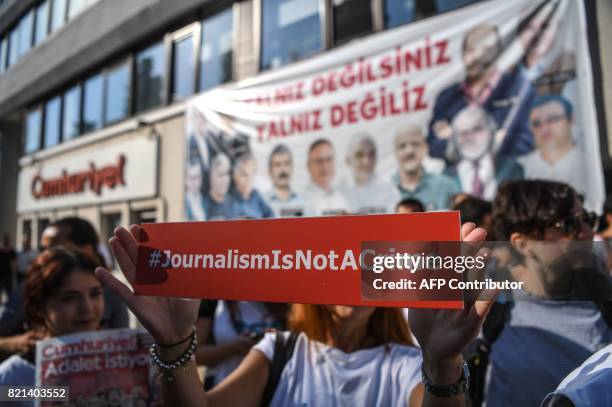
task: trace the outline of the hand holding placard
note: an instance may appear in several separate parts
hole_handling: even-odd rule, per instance
[[[181,340],[189,335],[196,320],[200,301],[196,300],[149,296],[134,294],[129,287],[115,277],[107,270],[101,267],[95,270],[97,277],[121,296],[129,308],[152,336],[156,342],[161,344],[174,343]],[[136,263],[138,247],[138,238],[142,229],[137,225],[132,225],[129,232],[125,229],[120,227],[115,230],[114,235],[109,241],[112,250],[127,281],[133,286],[136,273]]]
[[[423,352],[424,366],[427,375],[436,383],[442,385],[456,383],[461,375],[462,353],[469,344],[478,334],[488,312],[495,300],[477,301],[467,305],[463,310],[411,309],[409,315],[409,322],[411,330],[417,339]],[[462,226],[462,241],[477,243],[484,241],[486,233],[483,229],[475,227],[474,223],[467,223]]]

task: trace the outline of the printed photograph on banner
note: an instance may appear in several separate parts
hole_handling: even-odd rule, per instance
[[[586,209],[598,211],[603,201],[604,194],[594,102],[589,91],[590,71],[579,64],[589,64],[588,51],[582,45],[582,26],[576,4],[569,0],[542,0],[526,4],[482,7],[482,14],[459,10],[347,43],[331,51],[261,75],[256,78],[219,88],[192,99],[187,110],[185,181],[185,220],[199,220],[393,213],[407,201],[428,212],[452,208],[453,198],[462,193],[492,201],[500,184],[519,179],[545,179],[567,182],[582,195]]]
[[[102,405],[143,407],[148,406],[161,406],[161,395],[156,370],[151,364],[148,350],[152,340],[147,332],[129,329],[118,329],[79,333],[36,342],[36,386],[69,386],[70,405],[79,406]],[[52,402],[41,402],[39,406],[56,405]]]

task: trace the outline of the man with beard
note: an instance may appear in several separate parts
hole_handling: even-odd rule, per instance
[[[330,141],[326,139],[319,139],[312,143],[309,149],[307,165],[310,177],[310,182],[304,192],[304,196],[307,202],[306,216],[339,215],[350,213],[350,207],[344,195],[337,190],[333,184],[335,173],[335,153],[332,145]]]
[[[495,197],[497,187],[505,181],[516,180],[523,178],[523,171],[521,166],[512,159],[500,155],[495,156],[492,151],[496,127],[494,119],[482,108],[477,106],[469,106],[458,112],[452,122],[453,128],[452,142],[459,156],[459,161],[452,167],[447,167],[447,174],[456,178],[460,184],[463,191],[482,199],[491,200]]]
[[[509,242],[513,257],[506,269],[490,270],[493,277],[510,273],[506,278],[523,283],[522,289],[506,293],[514,300],[496,303],[488,314],[483,330],[483,339],[488,349],[488,366],[481,364],[487,374],[471,376],[485,381],[486,406],[533,406],[550,404],[540,404],[546,395],[556,389],[562,379],[592,354],[612,341],[612,315],[610,305],[612,282],[609,277],[591,267],[594,220],[583,208],[579,195],[568,185],[550,181],[530,180],[507,183],[500,188],[493,204],[493,229],[497,240]],[[474,389],[483,388],[474,380],[469,384]],[[601,399],[593,405],[610,405]]]
[[[395,153],[398,164],[398,173],[392,178],[402,199],[417,199],[425,206],[426,211],[446,209],[450,206],[451,197],[460,192],[459,185],[447,176],[428,173],[423,169],[422,162],[427,153],[427,144],[424,134],[419,127],[410,126],[401,128],[396,132],[394,141]]]
[[[453,132],[450,124],[457,113],[468,105],[481,106],[493,117],[500,131],[496,147],[500,154],[514,157],[530,152],[533,147],[533,141],[527,122],[528,111],[535,93],[531,87],[524,93],[523,100],[519,101],[517,97],[526,83],[526,79],[520,70],[514,70],[509,73],[501,73],[494,64],[502,51],[501,41],[496,28],[486,24],[482,24],[467,32],[464,38],[462,49],[462,55],[466,76],[463,82],[454,84],[440,92],[434,104],[433,114],[429,127],[428,141],[431,156],[452,160],[455,156],[448,143]],[[513,109],[513,105],[520,103],[518,108]]]
[[[291,187],[291,179],[293,172],[293,158],[289,149],[284,144],[278,144],[272,151],[269,158],[269,174],[273,184],[273,188],[266,194],[266,198],[276,217],[296,217],[304,215],[304,200]]]
[[[367,214],[368,213],[393,213],[397,202],[399,201],[399,195],[393,185],[378,178],[375,173],[377,158],[377,151],[375,142],[369,134],[365,133],[357,133],[352,138],[350,142],[346,162],[349,167],[352,171],[351,175],[339,188],[346,197],[351,207],[353,213]]]

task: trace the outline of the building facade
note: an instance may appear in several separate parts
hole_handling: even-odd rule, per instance
[[[246,0],[241,2],[193,0],[3,0],[0,7],[0,231],[10,233],[19,242],[24,234],[32,235],[34,247],[44,227],[56,219],[74,214],[89,219],[106,238],[116,226],[149,221],[166,222],[183,220],[185,99],[228,82],[242,80],[334,48],[355,38],[390,29],[476,2],[476,0],[343,0]],[[586,1],[595,81],[612,82],[612,50],[597,45],[611,36],[612,3],[606,0]],[[603,162],[609,183],[612,169],[612,143],[607,140],[605,122],[612,123],[612,87],[596,86]]]

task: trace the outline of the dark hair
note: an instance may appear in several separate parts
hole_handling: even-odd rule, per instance
[[[92,224],[86,220],[78,217],[67,217],[56,221],[50,225],[58,228],[58,244],[62,244],[66,240],[71,242],[75,245],[80,247],[90,245],[97,249],[99,242],[98,236]]]
[[[523,180],[503,184],[498,190],[497,195],[493,203],[493,220],[492,224],[493,236],[496,240],[509,240],[512,233],[520,233],[535,237],[541,237],[549,225],[572,214],[575,210],[576,205],[580,203],[580,198],[573,188],[566,184],[558,182],[539,180]]]
[[[468,196],[461,201],[453,205],[451,209],[460,211],[461,223],[472,222],[479,226],[483,224],[486,216],[492,214],[492,203],[477,197],[472,196]]]
[[[77,271],[93,273],[96,267],[101,265],[95,258],[83,251],[77,249],[57,246],[45,251],[35,259],[27,274],[24,289],[24,301],[26,317],[31,327],[45,327],[45,302],[57,292],[64,283],[70,274]]]
[[[99,239],[97,232],[91,223],[83,218],[75,217],[68,217],[57,220],[49,226],[57,228],[58,233],[54,240],[51,242],[51,246],[71,244],[79,248],[83,248],[89,246],[98,258],[96,260],[105,266],[105,263],[103,258],[98,251]]]
[[[555,95],[551,94],[552,95],[545,95],[537,97],[532,104],[531,111],[543,105],[551,103],[556,103],[560,104],[563,108],[566,118],[571,119],[573,112],[573,107],[570,101],[564,97],[559,95]]]
[[[612,214],[612,194],[608,195],[604,203],[603,207],[603,211],[602,211],[604,215],[607,214]]]
[[[408,198],[400,201],[396,206],[396,212],[399,207],[406,207],[410,208],[413,212],[425,212],[425,208],[421,201],[412,198]]]
[[[275,146],[270,154],[268,163],[268,167],[270,168],[272,164],[272,158],[277,155],[288,155],[292,158],[292,155],[289,149],[286,145],[282,144],[279,144]]]
[[[318,139],[312,143],[309,148],[308,152],[308,156],[310,156],[310,155],[314,149],[321,145],[329,145],[331,148],[332,144],[329,140],[325,139]]]

